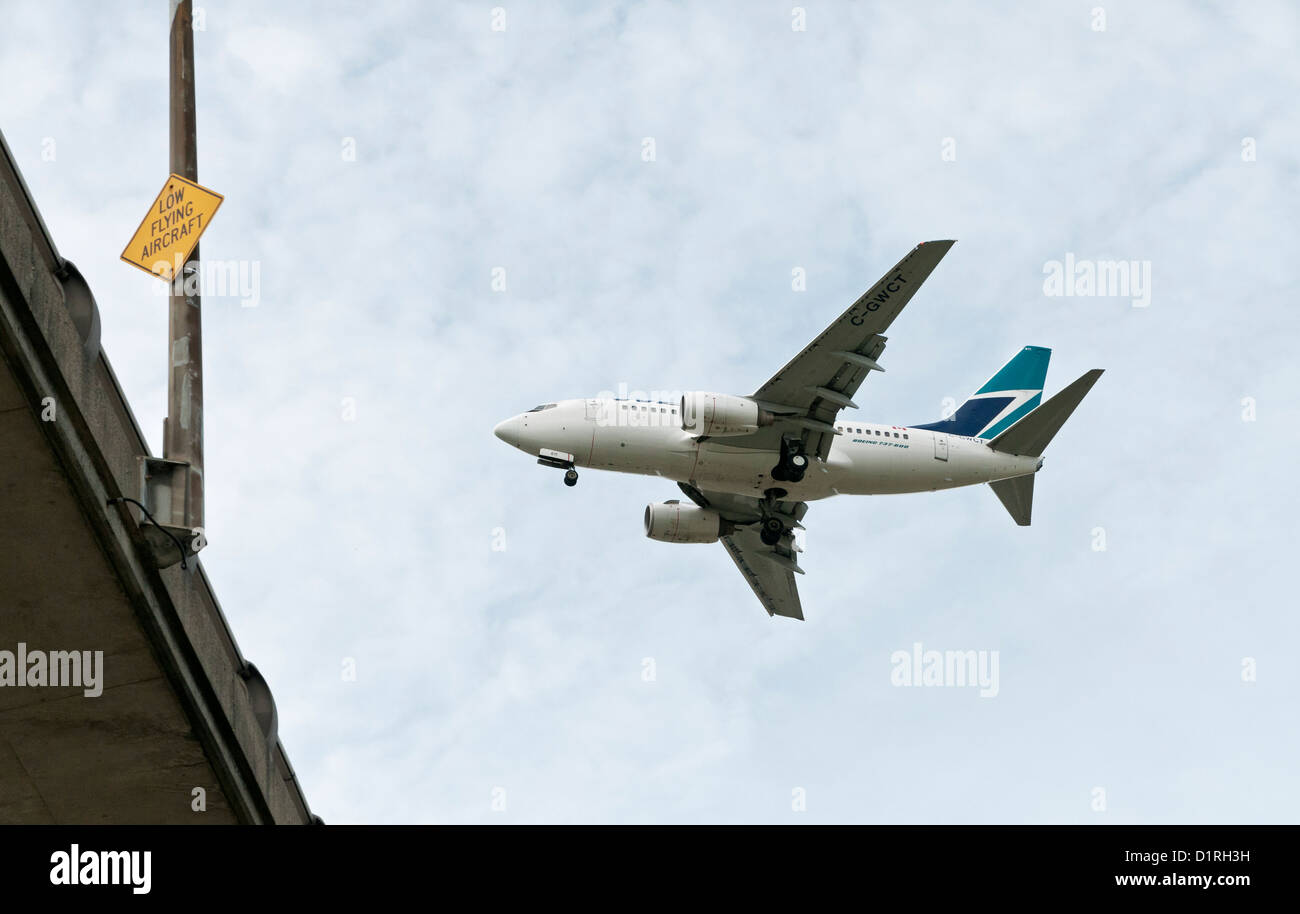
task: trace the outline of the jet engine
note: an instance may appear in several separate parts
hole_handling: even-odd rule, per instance
[[[683,430],[695,436],[732,436],[748,434],[775,423],[775,416],[771,413],[761,409],[755,401],[744,397],[699,391],[685,394],[681,399],[680,412]]]
[[[645,536],[655,540],[674,543],[712,543],[733,531],[732,525],[725,521],[714,511],[674,500],[667,502],[648,505],[645,512]]]

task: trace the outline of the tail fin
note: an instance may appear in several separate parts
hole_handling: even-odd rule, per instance
[[[1031,517],[1034,481],[1035,475],[1027,475],[996,481],[989,484],[1017,525],[1030,526]]]
[[[993,439],[1039,406],[1051,351],[1045,347],[1026,346],[1009,361],[987,382],[961,405],[950,418],[913,427],[956,435]]]
[[[996,450],[1017,455],[1040,456],[1060,428],[1103,373],[1102,369],[1092,369],[1059,392],[1023,419],[993,439],[990,445]]]

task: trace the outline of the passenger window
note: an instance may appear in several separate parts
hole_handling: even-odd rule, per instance
[[[893,436],[894,438],[898,438],[900,437],[899,433],[895,432],[894,431]]]
[[[908,439],[908,436],[905,432],[902,436],[903,439]]]
[[[882,433],[878,430],[876,430],[875,433],[876,436],[880,436],[881,434]]]

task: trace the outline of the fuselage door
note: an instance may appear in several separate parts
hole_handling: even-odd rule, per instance
[[[948,461],[948,444],[946,436],[937,433],[934,438],[935,459],[944,461]]]

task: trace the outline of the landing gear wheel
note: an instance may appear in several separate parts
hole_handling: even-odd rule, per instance
[[[576,486],[578,479],[578,473],[573,469],[568,469],[564,475],[564,484],[569,487]]]
[[[769,517],[763,521],[760,533],[760,539],[765,545],[772,546],[777,545],[780,541],[785,531],[784,523],[778,518],[774,517]]]
[[[797,483],[801,481],[809,465],[809,459],[804,452],[802,442],[797,439],[789,439],[783,438],[781,442],[779,463],[770,471],[771,479],[779,481]]]

